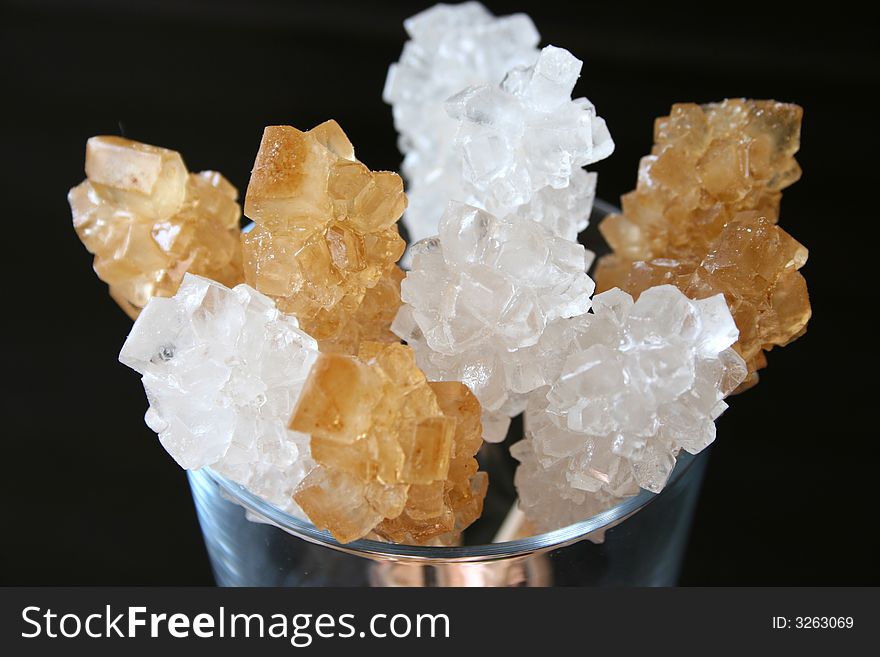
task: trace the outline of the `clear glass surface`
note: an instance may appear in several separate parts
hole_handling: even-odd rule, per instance
[[[328,533],[283,512],[206,468],[188,475],[217,585],[226,586],[453,586],[668,586],[676,583],[707,458],[705,452],[696,457],[682,456],[667,488],[657,495],[645,491],[594,517],[559,530],[512,541],[453,547],[431,547],[388,544],[367,539],[339,545]],[[593,543],[604,531],[604,542]]]

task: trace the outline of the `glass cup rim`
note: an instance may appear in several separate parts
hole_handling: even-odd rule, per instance
[[[550,550],[583,540],[590,534],[613,526],[639,511],[670,489],[687,471],[695,461],[695,454],[681,453],[663,491],[655,493],[642,489],[635,495],[608,509],[582,521],[551,531],[503,542],[463,546],[424,546],[390,543],[368,539],[361,539],[343,544],[334,539],[328,531],[318,529],[309,521],[300,519],[269,503],[240,485],[206,467],[189,473],[190,477],[206,476],[219,487],[225,496],[258,517],[260,521],[274,526],[301,539],[339,551],[371,558],[402,561],[460,562],[506,559]]]

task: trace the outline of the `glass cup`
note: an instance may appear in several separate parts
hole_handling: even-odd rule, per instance
[[[409,546],[364,539],[341,545],[327,532],[282,511],[206,467],[188,474],[196,509],[217,584],[223,586],[403,586],[426,587],[469,586],[663,586],[676,584],[708,456],[705,451],[697,456],[682,454],[665,489],[659,495],[644,491],[591,518],[555,531],[511,540],[498,539],[505,518],[514,518],[515,494],[512,484],[515,466],[507,447],[522,436],[522,421],[513,420],[507,441],[502,444],[484,444],[479,455],[481,467],[489,473],[490,485],[482,517],[464,533],[464,545],[453,547]],[[592,231],[603,217],[617,209],[597,199],[591,219]]]
[[[325,532],[280,510],[207,468],[188,473],[199,519],[217,584],[223,586],[413,586],[417,587],[484,586],[668,586],[676,583],[707,459],[706,451],[695,457],[682,455],[665,489],[658,495],[645,491],[589,519],[555,531],[517,540],[455,547],[408,546],[363,539],[342,545]]]

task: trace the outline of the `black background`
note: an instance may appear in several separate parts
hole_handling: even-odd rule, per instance
[[[137,375],[115,362],[131,322],[108,298],[70,224],[65,192],[81,180],[85,139],[94,134],[118,134],[182,151],[190,170],[218,169],[243,192],[264,124],[289,123],[304,129],[332,117],[344,127],[362,160],[374,169],[396,169],[400,161],[389,107],[380,100],[387,66],[398,58],[404,39],[402,19],[431,3],[333,1],[112,2],[108,0],[45,0],[2,3],[2,179],[4,187],[2,441],[0,449],[0,584],[207,584],[212,579],[183,473],[165,453],[140,419],[147,405]],[[667,112],[671,103],[749,96],[797,102],[806,108],[800,156],[804,178],[785,193],[781,224],[811,250],[805,269],[815,313],[807,335],[785,349],[773,351],[759,387],[734,399],[719,428],[681,579],[681,584],[878,584],[880,580],[872,537],[878,520],[873,482],[878,461],[875,430],[876,326],[871,316],[876,294],[877,110],[870,97],[878,85],[878,57],[872,20],[838,3],[809,11],[807,3],[703,3],[703,5],[567,2],[490,2],[494,14],[528,11],[547,43],[568,48],[586,63],[576,92],[588,96],[607,120],[618,150],[599,166],[599,195],[611,201],[634,186],[637,161],[650,150],[653,118]]]

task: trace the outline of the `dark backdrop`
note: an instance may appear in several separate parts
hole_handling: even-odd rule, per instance
[[[114,133],[180,150],[190,169],[217,168],[243,192],[264,124],[287,123],[306,128],[333,116],[342,124],[368,166],[395,170],[399,161],[390,111],[380,98],[387,65],[398,57],[404,38],[401,20],[429,3],[322,0],[313,2],[43,0],[2,5],[2,178],[4,189],[3,387],[0,552],[0,584],[205,584],[212,580],[183,473],[164,452],[141,420],[146,404],[138,377],[115,361],[131,323],[108,298],[70,224],[66,190],[81,180],[85,140],[93,134]],[[719,428],[682,575],[682,584],[880,584],[870,536],[878,518],[871,480],[877,460],[873,399],[877,329],[868,315],[876,295],[876,109],[868,97],[877,84],[878,57],[868,19],[835,3],[814,14],[801,2],[774,13],[770,3],[719,3],[718,12],[671,2],[653,3],[645,11],[626,3],[542,2],[490,2],[495,14],[528,11],[547,42],[568,48],[586,62],[577,91],[589,97],[607,120],[617,144],[615,155],[598,165],[600,195],[611,201],[634,186],[637,160],[651,148],[652,121],[677,101],[709,101],[731,96],[771,97],[804,105],[802,180],[785,193],[781,224],[811,249],[806,268],[815,315],[807,335],[786,349],[776,350],[758,388],[734,399]]]

